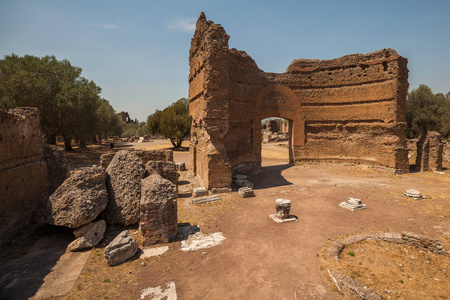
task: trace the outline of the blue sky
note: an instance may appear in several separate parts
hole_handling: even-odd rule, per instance
[[[128,111],[131,117],[144,121],[156,109],[161,109],[180,98],[188,96],[188,52],[196,21],[201,11],[205,12],[206,18],[222,25],[230,36],[229,45],[249,54],[262,70],[270,72],[284,72],[292,60],[298,58],[330,59],[353,53],[368,53],[384,48],[392,48],[408,59],[410,90],[421,84],[428,84],[434,92],[448,93],[450,88],[450,1],[417,1],[413,0],[367,1],[362,0],[306,1],[225,0],[220,1],[192,0],[120,0],[0,0],[0,57],[11,54],[44,56],[53,54],[60,60],[66,58],[74,65],[83,68],[83,76],[96,82],[102,89],[102,96],[110,101],[117,111]]]

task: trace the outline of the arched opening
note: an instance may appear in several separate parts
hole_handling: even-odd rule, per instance
[[[292,134],[293,120],[277,117],[270,117],[262,120],[261,123],[261,165],[265,166],[287,164],[293,163],[293,136]]]

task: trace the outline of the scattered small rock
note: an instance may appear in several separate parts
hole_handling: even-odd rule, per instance
[[[193,189],[193,195],[194,197],[198,197],[207,196],[208,194],[208,190],[206,188],[202,187],[197,187]]]
[[[90,223],[74,231],[74,235],[78,238],[72,242],[68,246],[68,250],[73,252],[91,248],[95,246],[102,240],[104,233],[106,229],[106,223],[104,220],[100,220],[94,223]]]
[[[133,257],[137,251],[138,247],[138,244],[135,239],[130,236],[126,230],[124,230],[105,248],[104,253],[105,259],[110,267],[112,266],[120,264],[124,262],[129,258]]]
[[[243,198],[245,198],[254,196],[254,192],[252,188],[246,187],[241,187],[240,189],[239,187],[238,194]]]

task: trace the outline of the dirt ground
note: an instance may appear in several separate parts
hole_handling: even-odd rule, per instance
[[[391,231],[395,232],[408,231],[427,234],[440,239],[446,248],[450,250],[450,171],[443,175],[430,172],[395,175],[383,171],[347,166],[300,165],[296,166],[287,164],[287,147],[272,145],[263,146],[263,173],[251,177],[250,181],[254,183],[255,197],[242,199],[235,192],[224,195],[222,201],[194,206],[188,193],[189,177],[187,172],[183,172],[180,184],[181,193],[178,202],[179,223],[188,222],[193,225],[198,224],[204,233],[222,232],[226,239],[221,245],[203,250],[188,252],[180,252],[180,242],[170,243],[168,252],[160,256],[145,259],[135,258],[117,267],[108,267],[104,261],[103,252],[106,242],[102,242],[92,253],[74,289],[62,299],[139,299],[143,290],[150,287],[165,287],[168,282],[175,282],[178,299],[338,299],[342,297],[327,278],[322,276],[320,255],[328,242],[337,237],[365,232]],[[267,216],[275,212],[274,202],[278,197],[292,200],[291,213],[299,218],[297,222],[277,224]],[[343,209],[337,205],[349,197],[360,198],[369,209],[355,212]],[[429,197],[424,200],[411,200],[400,195],[407,188],[417,189]],[[166,141],[131,145],[138,148],[171,147]],[[187,150],[174,152],[174,160],[188,162],[189,154]],[[389,274],[390,265],[385,265],[384,274]],[[275,159],[277,152],[282,159]],[[391,280],[398,282],[398,277]],[[417,285],[418,294],[421,286]]]

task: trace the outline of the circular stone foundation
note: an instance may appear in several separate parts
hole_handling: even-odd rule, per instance
[[[407,232],[402,233],[376,233],[355,235],[332,241],[325,247],[320,257],[322,275],[334,286],[334,290],[344,294],[351,299],[400,299],[444,299],[450,294],[450,256],[439,240],[429,236]]]

